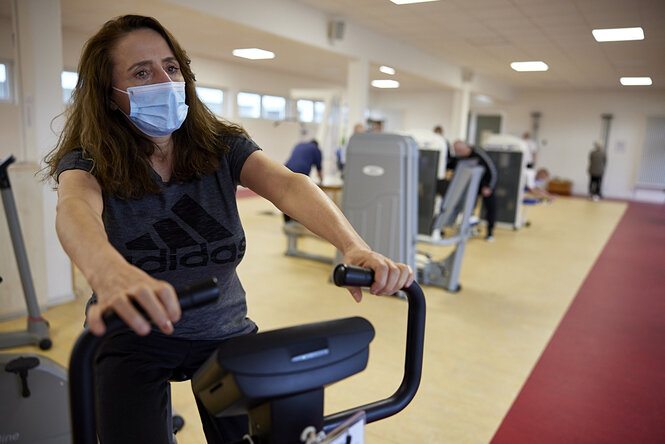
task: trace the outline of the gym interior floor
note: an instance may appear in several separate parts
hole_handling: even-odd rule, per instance
[[[665,224],[665,206],[607,201],[595,202],[579,198],[559,198],[551,205],[538,205],[529,209],[530,227],[518,230],[496,229],[494,243],[486,243],[481,236],[469,240],[461,273],[462,292],[452,294],[436,287],[424,287],[428,308],[423,377],[417,397],[402,413],[366,427],[366,443],[441,443],[548,442],[558,442],[665,442],[664,420],[635,425],[647,432],[637,441],[625,438],[630,430],[619,421],[579,424],[574,417],[551,416],[558,422],[548,421],[547,412],[560,410],[555,401],[568,380],[556,367],[562,362],[554,355],[543,374],[542,366],[559,331],[565,326],[577,295],[584,291],[600,297],[607,290],[599,264],[634,207],[651,211],[637,220],[657,224],[661,233]],[[248,295],[249,314],[262,330],[359,314],[372,322],[376,330],[367,370],[326,389],[326,414],[389,396],[398,387],[402,372],[406,304],[400,298],[366,295],[362,303],[356,305],[346,291],[330,284],[331,265],[284,255],[286,244],[281,213],[261,198],[249,197],[238,200],[248,240],[247,254],[238,271]],[[83,308],[89,292],[81,278],[77,278],[77,300],[45,310],[44,316],[50,321],[54,348],[42,353],[65,365],[72,345],[81,330]],[[576,390],[568,390],[566,409],[578,402],[587,411],[606,411],[609,403],[620,409],[639,409],[639,386],[633,393],[635,399],[616,399],[616,386],[597,387],[592,394],[579,389],[584,398],[574,401]],[[174,407],[187,421],[177,438],[180,444],[204,442],[188,382],[174,384]],[[655,257],[646,259],[661,264],[646,270],[652,279],[645,284],[644,277],[627,275],[629,287],[658,286],[662,297],[665,237],[643,239],[657,245]],[[639,330],[637,341],[652,341],[645,331],[660,333],[658,364],[664,368],[662,302],[657,302],[660,319],[646,324],[621,324],[623,336]],[[658,400],[650,417],[665,418],[665,375],[662,371],[649,373],[645,390],[655,391]],[[631,242],[620,245],[634,253],[609,257],[619,265],[606,271],[628,270],[639,253],[641,247]],[[318,239],[302,239],[300,249],[334,257],[334,248]],[[0,332],[24,327],[25,317],[0,322]],[[527,430],[532,423],[540,426],[531,437],[510,434],[511,424]],[[438,259],[448,255],[450,247],[422,247]],[[546,388],[546,393],[530,391],[534,404],[526,403],[524,391],[534,384]],[[605,428],[602,441],[591,439],[589,427]],[[562,356],[568,362],[586,355],[584,348]],[[574,329],[570,341],[576,343],[575,333],[588,338],[593,332]],[[548,374],[558,375],[560,386],[545,383]],[[593,309],[604,306],[602,298],[582,315],[593,316]],[[36,348],[22,347],[11,352],[40,353]],[[624,361],[626,355],[607,353],[609,360]],[[631,293],[616,295],[630,307]],[[603,370],[587,371],[594,381]],[[596,319],[596,325],[611,321],[607,316]],[[532,409],[540,399],[542,407],[536,414]],[[591,345],[602,346],[602,337]],[[574,366],[563,371],[576,372]],[[560,435],[567,427],[571,433]],[[590,278],[599,285],[590,286]]]

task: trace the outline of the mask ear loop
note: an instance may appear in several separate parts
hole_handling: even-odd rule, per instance
[[[116,102],[112,99],[111,100],[111,109],[115,111],[116,110],[120,110],[122,114],[128,117]],[[125,94],[129,97],[129,93],[128,92],[112,86],[112,89]]]

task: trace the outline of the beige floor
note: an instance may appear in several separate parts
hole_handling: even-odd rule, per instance
[[[428,307],[424,367],[421,386],[413,402],[402,413],[366,427],[366,443],[488,443],[627,206],[623,203],[609,202],[594,203],[584,199],[560,198],[551,205],[542,205],[529,209],[530,227],[517,230],[497,229],[494,244],[475,237],[469,241],[461,275],[462,291],[454,294],[432,286],[425,289]],[[389,396],[400,383],[404,346],[405,302],[397,298],[366,295],[361,304],[356,304],[345,290],[334,287],[329,281],[331,266],[309,260],[284,257],[286,242],[281,232],[282,218],[270,204],[258,197],[240,200],[240,208],[248,239],[248,251],[238,272],[247,291],[250,315],[263,330],[302,323],[353,315],[364,316],[374,324],[376,337],[371,346],[370,362],[366,371],[334,385],[326,390],[326,414]],[[44,354],[65,365],[71,346],[80,330],[84,300],[82,296],[74,302],[51,308],[44,313],[51,323],[54,348]],[[177,383],[174,388],[174,407],[188,422],[179,436],[179,444],[204,443],[188,383]],[[313,239],[302,243],[301,249],[332,256],[334,251],[330,245]],[[21,318],[0,323],[0,332],[23,327],[25,320]],[[422,247],[438,259],[448,254],[451,249],[442,247]],[[11,352],[38,352],[31,348],[20,348]]]

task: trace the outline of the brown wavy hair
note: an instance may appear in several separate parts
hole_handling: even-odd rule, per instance
[[[189,107],[187,117],[181,127],[173,133],[174,151],[172,182],[186,182],[217,170],[220,155],[231,149],[223,140],[226,136],[247,135],[242,127],[219,119],[199,100],[195,88],[195,77],[190,67],[191,60],[172,35],[155,18],[135,15],[125,15],[106,22],[96,34],[88,40],[83,50],[78,67],[78,80],[72,95],[72,102],[65,112],[64,128],[55,147],[45,158],[45,174],[56,180],[57,167],[63,156],[74,149],[82,148],[84,158],[92,160],[93,164],[91,173],[96,177],[103,191],[122,199],[137,199],[148,193],[160,193],[159,185],[154,181],[149,160],[155,149],[155,145],[127,119],[121,111],[112,108],[112,73],[113,67],[111,52],[122,37],[133,31],[147,28],[158,32],[166,41],[178,62],[185,82],[186,103]]]

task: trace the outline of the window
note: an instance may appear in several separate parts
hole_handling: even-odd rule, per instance
[[[322,121],[325,110],[325,103],[321,101],[317,101],[315,102],[314,103],[314,121],[316,122],[320,122]]]
[[[313,122],[314,118],[314,102],[310,100],[299,99],[296,103],[298,119],[301,122]]]
[[[217,89],[197,86],[196,91],[199,98],[213,113],[220,116],[223,115],[223,100],[224,94],[221,89]]]
[[[78,75],[76,72],[64,71],[61,74],[61,83],[63,98],[63,102],[67,104],[71,102],[71,96],[74,89],[78,80]]]
[[[239,92],[237,96],[238,114],[241,117],[257,118],[261,117],[261,96],[258,94],[243,92]]]
[[[13,102],[13,97],[11,83],[12,75],[10,62],[0,60],[0,102]]]
[[[284,97],[264,95],[262,98],[262,116],[264,119],[275,120],[284,120],[286,116],[286,100]]]
[[[302,122],[321,122],[323,115],[325,111],[325,103],[321,101],[316,101],[304,99],[301,99],[296,102],[296,106],[298,115],[298,120]]]

